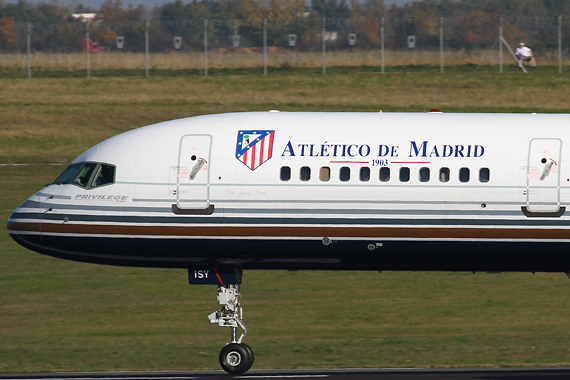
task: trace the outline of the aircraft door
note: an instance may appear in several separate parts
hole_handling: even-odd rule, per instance
[[[538,138],[530,140],[527,170],[527,187],[526,191],[528,211],[541,213],[550,212],[557,212],[560,208],[560,171],[562,140],[551,138]]]
[[[177,205],[179,209],[207,209],[210,205],[209,191],[210,179],[210,158],[212,139],[212,135],[186,135],[181,138],[178,163],[177,187],[176,191],[177,201]]]

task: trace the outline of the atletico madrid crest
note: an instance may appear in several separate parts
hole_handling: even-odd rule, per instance
[[[273,145],[275,130],[250,130],[248,131],[238,131],[236,150],[236,158],[253,171],[267,161],[272,157]]]

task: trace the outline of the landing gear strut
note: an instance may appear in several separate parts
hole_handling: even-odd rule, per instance
[[[221,327],[230,327],[231,331],[231,343],[228,344],[221,350],[219,358],[221,367],[227,372],[233,374],[243,373],[249,370],[253,364],[254,360],[254,355],[252,349],[246,344],[242,342],[247,332],[247,330],[243,322],[243,311],[240,302],[240,296],[239,285],[229,284],[227,285],[218,285],[217,292],[218,303],[223,307],[207,316],[212,324],[217,324]],[[237,335],[238,327],[242,329],[242,333],[238,340]]]

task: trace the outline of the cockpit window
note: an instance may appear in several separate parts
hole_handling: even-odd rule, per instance
[[[87,187],[88,184],[93,172],[97,166],[97,164],[95,163],[85,163],[73,180],[72,182],[73,184],[77,184],[83,187]]]
[[[91,185],[92,188],[112,183],[114,182],[115,171],[115,167],[110,165],[102,164],[97,168],[97,170]]]
[[[75,177],[83,165],[83,163],[75,163],[77,164],[72,164],[67,167],[64,171],[53,183],[54,184],[66,184],[71,183],[71,182]]]
[[[93,188],[108,184],[114,183],[115,177],[115,167],[111,165],[92,162],[85,163],[80,163],[72,164],[52,183],[57,184],[75,184],[87,188]]]

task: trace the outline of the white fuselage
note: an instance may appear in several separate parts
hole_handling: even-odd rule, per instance
[[[564,142],[570,141],[570,115],[501,114],[311,113],[261,112],[202,116],[155,124],[115,136],[86,151],[71,164],[80,167],[84,163],[113,173],[113,179],[96,186],[97,174],[85,179],[85,183],[71,181],[46,187],[23,203],[9,218],[8,231],[22,245],[45,254],[82,261],[119,265],[188,268],[197,265],[226,265],[258,269],[482,270],[495,271],[570,271],[570,215],[565,213],[569,200],[570,174]]]

